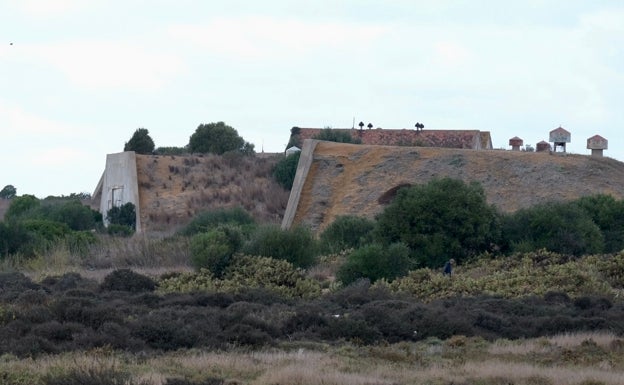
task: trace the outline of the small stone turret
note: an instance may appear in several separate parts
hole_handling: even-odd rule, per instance
[[[608,149],[608,140],[599,135],[595,135],[587,139],[587,149],[591,149],[591,156],[603,157],[603,150]]]
[[[569,132],[560,126],[550,132],[550,142],[553,142],[554,146],[554,152],[557,152],[557,147],[562,147],[564,154],[566,151],[566,143],[571,143],[571,136],[570,132]]]
[[[540,141],[536,146],[536,151],[539,152],[551,151],[551,146],[548,142],[544,141]]]
[[[516,136],[509,140],[509,144],[512,148],[512,151],[520,151],[520,149],[523,145],[523,140],[520,138]]]

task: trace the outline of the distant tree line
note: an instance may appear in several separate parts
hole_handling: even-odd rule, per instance
[[[138,128],[134,133],[130,139],[124,146],[124,151],[134,151],[139,154],[180,155],[188,153],[211,153],[219,155],[230,152],[238,152],[245,155],[254,155],[254,145],[244,140],[233,127],[227,125],[223,122],[215,122],[217,123],[200,124],[195,131],[190,137],[189,142],[185,147],[161,147],[155,148],[155,144],[147,129],[143,128]]]
[[[27,258],[44,253],[61,245],[76,253],[84,253],[90,244],[94,243],[96,239],[92,231],[101,227],[102,215],[82,204],[78,195],[73,194],[69,197],[51,197],[41,200],[32,195],[24,195],[13,198],[3,220],[0,224],[0,259],[12,254],[18,254]]]

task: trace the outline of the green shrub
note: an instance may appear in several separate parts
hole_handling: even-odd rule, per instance
[[[353,138],[350,130],[335,130],[330,128],[326,128],[321,130],[318,134],[313,137],[313,139],[343,143],[353,143],[360,144],[361,140],[358,138]]]
[[[123,225],[129,227],[134,230],[136,227],[136,208],[134,204],[130,202],[128,202],[120,206],[115,206],[108,210],[106,217],[109,224]]]
[[[180,155],[184,155],[189,153],[188,149],[185,147],[158,147],[154,152],[155,154],[160,155],[175,155],[173,156]]]
[[[73,253],[85,256],[89,250],[90,246],[96,243],[98,239],[94,233],[90,231],[73,231],[66,235],[65,242],[69,250]]]
[[[45,201],[41,206],[39,215],[45,219],[48,219],[66,224],[71,229],[77,231],[94,229],[96,222],[96,214],[94,211],[77,200],[71,200],[60,203],[54,203],[50,204]]]
[[[71,230],[66,224],[44,219],[26,219],[19,222],[21,226],[28,235],[27,241],[20,244],[18,248],[18,251],[25,256],[30,257],[44,252],[54,245],[64,240],[66,236],[70,234]]]
[[[587,213],[598,227],[602,233],[604,240],[604,247],[603,252],[608,253],[618,252],[624,249],[624,200],[617,200],[609,195],[597,195],[595,196],[583,197],[573,202]]]
[[[245,254],[269,257],[285,260],[298,267],[308,267],[314,263],[317,255],[317,242],[312,232],[308,229],[301,226],[297,226],[287,230],[283,230],[279,227],[274,225],[267,225],[258,228],[243,249]]]
[[[188,146],[189,150],[193,153],[212,153],[220,155],[229,151],[248,151],[251,145],[245,142],[235,129],[227,125],[223,122],[215,122],[217,123],[200,124],[194,133],[191,135]]]
[[[243,243],[243,235],[241,230],[237,227],[226,225],[221,225],[205,233],[195,234],[191,239],[190,245],[191,261],[196,270],[204,268],[210,270],[216,277],[220,277],[225,269],[229,264],[231,258],[241,247]]]
[[[574,203],[548,203],[521,210],[503,217],[503,236],[508,248],[513,252],[528,252],[543,249],[562,254],[570,254],[578,256],[585,254],[600,253],[604,247],[604,239],[600,229],[585,210]]]
[[[0,259],[12,254],[17,253],[23,245],[28,243],[31,238],[29,232],[25,229],[23,225],[18,222],[4,223],[6,222],[0,222]]]
[[[130,140],[124,144],[124,151],[133,151],[139,154],[150,154],[154,151],[155,145],[154,141],[149,135],[148,129],[142,128],[138,128],[134,133]]]
[[[347,256],[347,261],[338,269],[337,278],[344,284],[349,284],[363,278],[367,278],[372,282],[382,278],[390,280],[406,275],[412,264],[409,257],[409,250],[404,244],[396,243],[386,247],[380,244],[375,244],[367,245],[355,250]]]
[[[234,261],[225,273],[224,279],[240,288],[263,288],[271,290],[290,297],[316,297],[320,292],[320,286],[316,281],[307,278],[302,270],[297,268],[287,261],[266,257],[261,257],[245,255],[236,257]],[[224,286],[227,286],[228,282],[224,282]]]
[[[36,209],[40,206],[40,200],[32,195],[23,195],[18,197],[13,198],[10,205],[5,214],[4,218],[8,221],[12,221],[16,220],[32,211]]]
[[[460,180],[445,178],[432,180],[427,185],[418,185],[400,189],[395,198],[377,218],[377,235],[384,244],[402,242],[410,248],[411,256],[422,266],[436,267],[441,266],[452,257],[459,263],[467,258],[477,255],[487,250],[499,241],[500,235],[499,217],[495,208],[487,204],[483,188],[477,183],[466,184]]]
[[[273,176],[278,183],[287,190],[291,190],[293,185],[299,160],[300,158],[301,152],[296,152],[296,153],[288,155],[279,160],[276,164],[272,172]]]
[[[134,234],[134,229],[131,227],[126,225],[118,224],[109,224],[106,229],[107,233],[112,236],[117,236],[128,237]]]
[[[105,277],[100,287],[101,290],[108,291],[125,291],[135,293],[149,291],[154,291],[156,286],[155,282],[151,278],[134,272],[128,269],[120,269],[112,272]]]
[[[235,207],[231,208],[222,208],[201,213],[193,218],[193,220],[184,228],[178,233],[189,236],[199,233],[208,231],[220,225],[227,225],[240,226],[245,232],[255,225],[255,221],[251,215],[241,207]]]
[[[346,249],[357,248],[369,243],[372,241],[372,233],[375,227],[375,222],[366,218],[354,216],[338,216],[320,235],[320,240],[323,250],[330,253],[337,253]]]

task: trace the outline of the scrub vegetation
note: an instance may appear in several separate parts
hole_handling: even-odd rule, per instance
[[[377,218],[339,217],[317,235],[304,226],[285,230],[257,219],[245,206],[232,205],[201,212],[171,235],[152,238],[145,236],[124,237],[104,230],[101,217],[74,196],[41,200],[27,195],[12,198],[0,229],[0,379],[3,384],[201,385],[208,384],[512,384],[619,384],[624,376],[624,203],[609,196],[593,196],[563,203],[544,204],[506,214],[487,204],[481,185],[445,178],[398,189]],[[441,273],[443,264],[452,258],[457,262],[450,275]]]

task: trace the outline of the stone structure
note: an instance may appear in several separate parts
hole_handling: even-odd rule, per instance
[[[536,151],[539,152],[551,151],[551,144],[543,140],[536,144]]]
[[[411,146],[430,147],[457,148],[465,149],[486,150],[492,149],[492,142],[490,132],[475,130],[439,130],[421,129],[417,130],[407,129],[384,129],[378,128],[374,129],[340,128],[336,128],[331,130],[346,132],[350,134],[353,139],[367,145]],[[291,143],[293,140],[293,136],[298,136],[294,142],[302,144],[305,139],[312,139],[324,129],[316,128],[293,128],[291,136]]]
[[[100,199],[99,209],[104,218],[105,225],[107,225],[106,214],[112,207],[118,207],[129,202],[135,204],[136,216],[136,233],[142,232],[140,217],[139,192],[137,178],[137,170],[136,155],[134,151],[121,152],[123,153],[108,154],[106,158],[106,165],[105,170],[92,196],[94,200]]]
[[[557,148],[560,147],[562,148],[564,153],[566,152],[566,143],[571,143],[571,136],[570,132],[569,132],[560,126],[550,132],[549,141],[553,142],[553,146],[554,152],[557,152]]]
[[[520,151],[520,147],[524,146],[523,145],[523,140],[520,138],[516,136],[509,140],[509,144],[512,148],[513,151]]]
[[[587,139],[587,149],[591,149],[591,155],[601,157],[603,156],[603,150],[608,149],[608,140],[599,135],[595,135]]]

